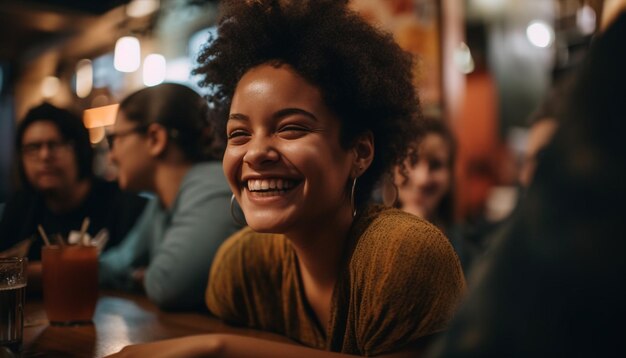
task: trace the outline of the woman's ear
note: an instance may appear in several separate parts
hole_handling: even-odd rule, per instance
[[[374,156],[374,138],[371,132],[367,130],[367,132],[358,136],[354,141],[353,148],[352,148],[354,155],[352,174],[353,178],[361,176],[367,169],[371,164],[373,160]]]
[[[154,123],[148,127],[146,135],[148,139],[149,153],[154,157],[158,157],[163,155],[167,147],[168,141],[169,140],[168,136],[167,129],[161,125]]]

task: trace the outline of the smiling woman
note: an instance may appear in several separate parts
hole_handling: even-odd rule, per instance
[[[127,348],[121,355],[152,356],[174,348],[177,356],[338,356],[342,354],[414,356],[426,347],[433,335],[444,330],[464,290],[463,274],[454,251],[440,231],[426,221],[401,211],[367,204],[373,184],[403,158],[411,141],[416,135],[419,104],[411,80],[411,60],[388,35],[379,32],[346,7],[346,2],[333,0],[299,1],[226,1],[217,39],[203,51],[197,73],[204,76],[204,83],[219,89],[210,99],[217,105],[231,107],[226,126],[228,141],[223,162],[224,173],[249,226],[227,240],[215,256],[205,297],[209,311],[227,322],[282,334],[303,345],[293,346],[243,337],[216,335],[199,336]]]

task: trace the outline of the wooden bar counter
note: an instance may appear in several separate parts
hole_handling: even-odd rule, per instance
[[[25,310],[25,321],[22,357],[102,357],[117,352],[126,345],[184,336],[208,333],[230,333],[262,338],[285,342],[290,342],[286,338],[263,332],[248,329],[229,327],[207,313],[175,313],[161,311],[144,296],[140,295],[112,292],[104,292],[100,296],[92,324],[87,325],[64,327],[52,326],[48,323],[41,299],[27,299]]]

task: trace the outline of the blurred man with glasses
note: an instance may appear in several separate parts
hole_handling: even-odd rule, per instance
[[[18,125],[16,136],[16,165],[19,176],[19,189],[9,198],[0,221],[0,256],[7,255],[27,256],[31,262],[29,269],[29,286],[36,290],[40,269],[40,249],[43,242],[36,227],[41,226],[53,242],[57,233],[66,239],[71,230],[79,230],[84,219],[89,216],[90,222],[88,233],[93,237],[102,229],[109,230],[108,248],[118,243],[130,229],[143,208],[145,200],[137,196],[121,192],[116,184],[95,177],[93,171],[93,153],[88,132],[80,118],[69,111],[45,103],[31,109]]]

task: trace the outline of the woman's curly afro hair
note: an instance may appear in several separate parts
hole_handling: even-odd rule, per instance
[[[327,106],[341,119],[341,145],[348,149],[357,136],[370,131],[374,137],[375,153],[372,164],[359,179],[355,195],[358,207],[367,201],[374,186],[385,172],[402,160],[410,142],[416,138],[418,133],[417,121],[420,112],[418,98],[412,83],[412,57],[398,46],[390,35],[377,30],[348,8],[347,1],[329,0],[234,0],[223,2],[217,38],[203,49],[198,59],[199,65],[193,73],[203,76],[200,85],[212,88],[213,93],[208,100],[214,104],[229,106],[238,81],[251,68],[268,63],[278,66],[288,64],[308,81],[320,89]]]

